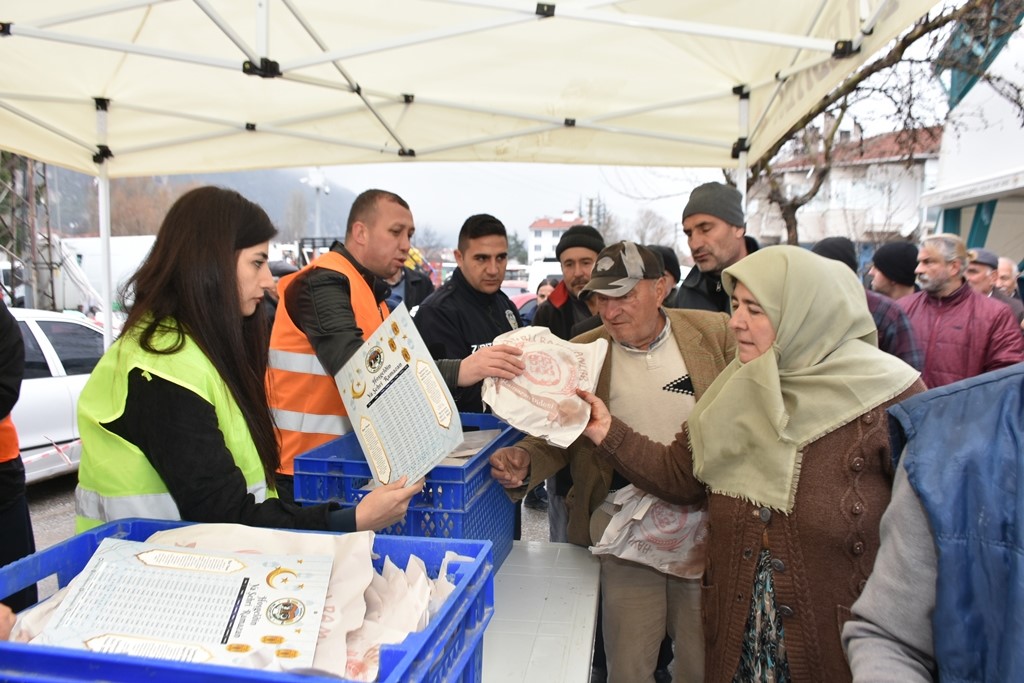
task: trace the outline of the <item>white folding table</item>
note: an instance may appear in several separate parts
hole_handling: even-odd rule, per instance
[[[558,681],[564,683],[589,683],[599,589],[599,562],[586,548],[569,544],[518,541],[495,576],[495,613],[485,632],[483,655],[483,683],[498,683],[528,681]]]

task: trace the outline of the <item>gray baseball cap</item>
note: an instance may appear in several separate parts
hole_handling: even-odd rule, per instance
[[[659,279],[663,273],[663,269],[657,256],[647,248],[630,241],[621,241],[607,247],[599,253],[589,283],[584,287],[584,291],[590,291],[613,297],[620,297],[626,295],[643,279]]]

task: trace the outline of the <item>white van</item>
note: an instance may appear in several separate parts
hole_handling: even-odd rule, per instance
[[[0,260],[0,282],[2,282],[2,287],[0,287],[0,296],[2,296],[4,303],[10,307],[20,307],[24,306],[25,287],[24,282],[24,272],[20,265],[16,266],[12,273],[12,265],[10,261],[6,260]],[[12,287],[14,280],[17,280],[17,286],[13,288],[13,301],[12,298]]]
[[[563,279],[561,267],[560,263],[556,260],[545,260],[541,261],[534,261],[529,266],[529,275],[527,287],[529,292],[536,292],[537,288],[542,281],[549,278],[553,278],[559,282]]]

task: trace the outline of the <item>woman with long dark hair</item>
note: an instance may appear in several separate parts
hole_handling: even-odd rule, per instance
[[[417,487],[405,487],[405,478],[369,493],[356,508],[340,509],[331,504],[304,508],[278,500],[273,484],[280,457],[264,384],[268,355],[268,326],[261,300],[272,279],[268,265],[269,240],[277,233],[263,209],[231,190],[202,186],[176,200],[164,220],[149,256],[124,288],[133,298],[123,334],[96,366],[78,401],[78,417],[83,449],[76,495],[76,525],[78,532],[110,520],[132,517],[239,523],[255,526],[350,531],[382,528],[401,520]]]

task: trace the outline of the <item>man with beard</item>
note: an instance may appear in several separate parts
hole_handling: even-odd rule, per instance
[[[570,340],[573,326],[592,317],[589,307],[578,298],[585,285],[589,283],[596,258],[605,245],[602,235],[590,225],[573,225],[561,236],[555,251],[561,267],[563,279],[538,309],[533,320],[533,325],[546,327],[561,339]]]
[[[953,234],[939,234],[927,238],[920,244],[916,272],[922,291],[898,300],[910,320],[919,343],[926,350],[922,379],[930,389],[1020,362],[1024,359],[1024,345],[1019,328],[1008,306],[975,292],[964,278],[969,257],[963,241]]]
[[[722,286],[720,272],[758,249],[757,241],[745,234],[745,220],[741,195],[736,188],[718,182],[710,182],[699,186],[693,190],[682,214],[683,227],[695,265],[682,282],[676,297],[675,307],[722,312],[730,312],[729,298]]]

